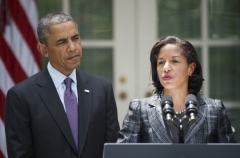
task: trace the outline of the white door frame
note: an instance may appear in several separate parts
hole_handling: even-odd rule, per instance
[[[130,101],[137,98],[145,98],[147,93],[152,91],[153,87],[148,85],[151,80],[150,75],[150,51],[152,47],[157,41],[157,11],[156,0],[114,0],[113,6],[114,14],[113,18],[114,24],[114,80],[115,96],[118,108],[119,122],[121,124],[127,112]],[[120,96],[124,95],[125,93],[125,97],[121,98]]]

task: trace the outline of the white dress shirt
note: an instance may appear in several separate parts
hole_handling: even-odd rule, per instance
[[[64,102],[64,92],[66,88],[66,84],[65,86],[64,81],[67,77],[70,77],[73,81],[71,85],[72,90],[76,96],[77,98],[77,102],[78,100],[77,84],[76,75],[76,70],[75,68],[69,76],[66,76],[51,66],[50,62],[48,62],[47,68],[52,79],[57,91],[61,101],[64,107],[65,111],[66,111],[65,105]]]

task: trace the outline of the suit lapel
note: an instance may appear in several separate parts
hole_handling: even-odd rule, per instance
[[[83,75],[80,71],[76,71],[77,77],[77,83],[78,95],[79,113],[79,150],[79,154],[80,156],[82,151],[87,135],[87,133],[91,114],[92,100],[93,91],[91,87],[88,83],[88,80],[85,75]]]
[[[185,141],[183,142],[188,142],[191,137],[197,133],[195,132],[198,132],[201,128],[201,127],[204,122],[206,116],[202,115],[202,112],[198,114],[196,122],[190,127],[185,137]],[[204,111],[203,113],[205,113]]]
[[[77,155],[77,150],[75,145],[71,131],[67,117],[63,107],[63,105],[59,97],[53,82],[51,78],[47,69],[44,69],[42,74],[37,82],[37,84],[41,86],[43,88],[38,92],[44,103],[52,115],[59,127],[61,129],[65,136],[68,141],[76,153]]]
[[[147,110],[149,122],[151,126],[156,133],[156,134],[162,143],[172,143],[172,142],[167,133],[164,122],[162,116],[162,114],[160,104],[160,99],[158,95],[156,94],[150,99],[149,104],[151,106],[155,106],[152,108],[150,108]]]
[[[201,108],[203,104],[207,104],[199,97],[201,96],[197,96],[198,112],[199,110],[198,115],[196,121],[189,129],[185,137],[185,141],[183,142],[188,142],[190,138],[196,134],[201,128],[203,124],[205,119],[206,119],[206,116],[202,114],[206,114],[208,112],[203,110],[205,109],[206,110],[208,109],[206,108]]]

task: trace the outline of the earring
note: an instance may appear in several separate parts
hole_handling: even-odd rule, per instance
[[[188,75],[191,76],[191,74]]]

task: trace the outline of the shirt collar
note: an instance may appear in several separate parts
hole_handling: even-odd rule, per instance
[[[74,82],[76,84],[77,84],[76,75],[76,70],[75,68],[69,76],[66,76],[54,68],[52,66],[50,62],[48,62],[47,68],[49,72],[54,84],[56,88],[60,88],[59,87],[63,82],[66,78],[66,77],[70,77]]]

